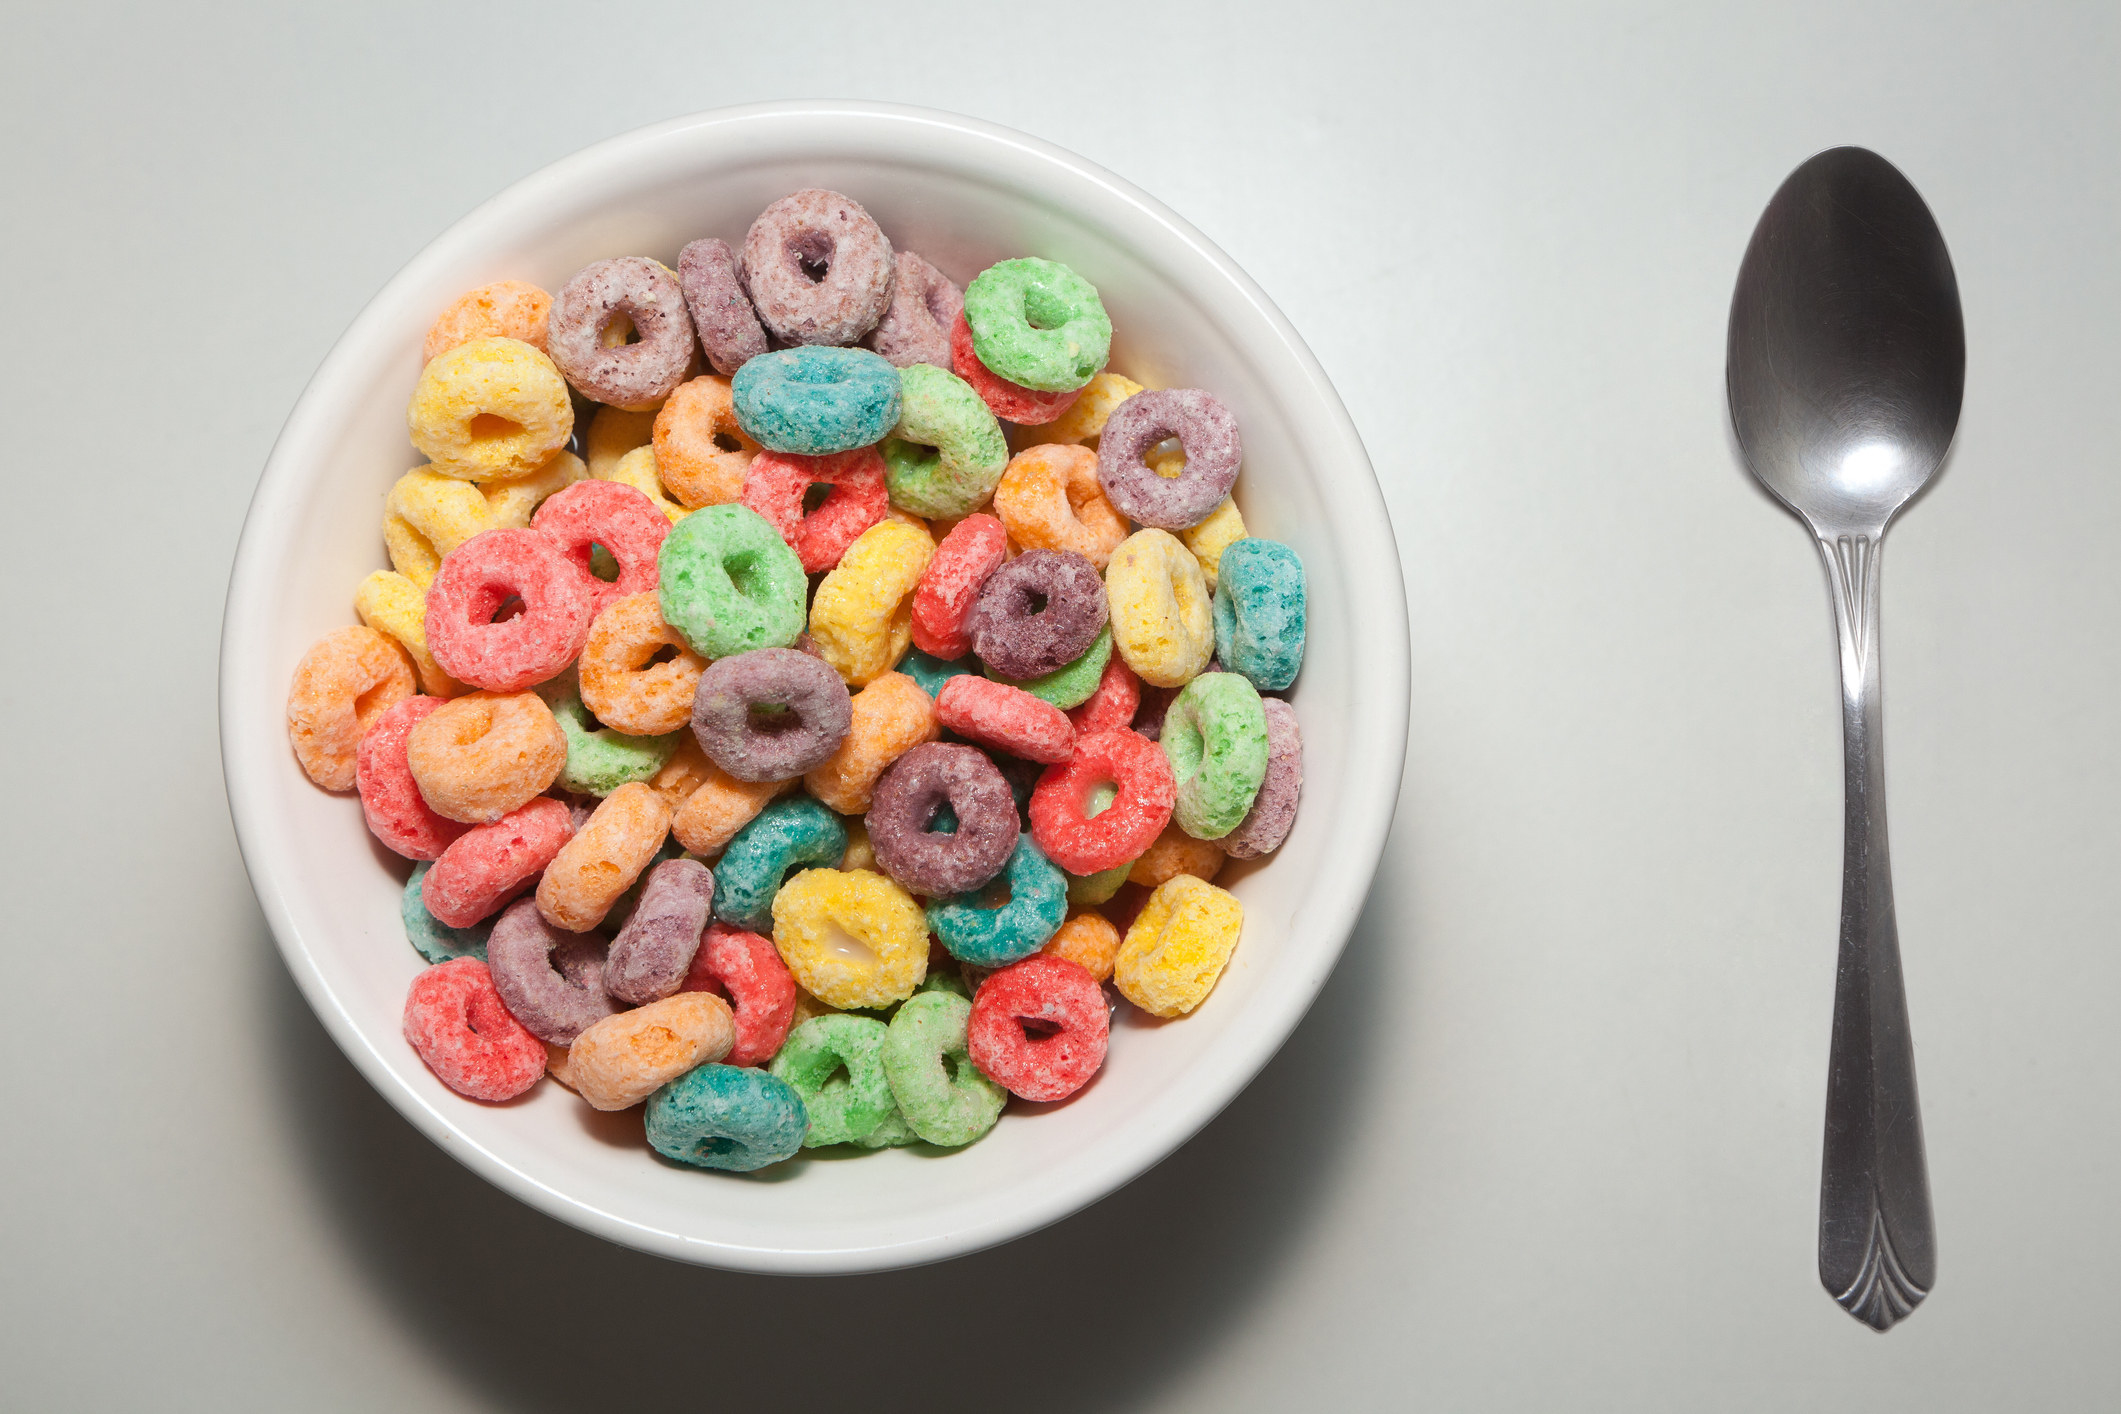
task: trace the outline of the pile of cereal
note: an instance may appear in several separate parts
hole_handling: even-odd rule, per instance
[[[1037,258],[1002,260],[959,289],[842,194],[809,189],[773,203],[736,249],[715,238],[686,245],[675,270],[644,256],[595,261],[555,294],[512,280],[468,292],[434,323],[407,415],[412,443],[429,459],[388,492],[383,528],[391,563],[355,591],[360,620],[318,641],[296,669],[287,711],[296,758],[320,787],[357,791],[372,833],[414,864],[402,904],[410,942],[429,963],[405,1001],[404,1036],[443,1083],[475,1100],[508,1101],[551,1075],[600,1111],[643,1106],[647,1142],[673,1161],[750,1171],[815,1146],[966,1145],[994,1126],[1009,1097],[1056,1102],[1085,1086],[1103,1063],[1116,993],[1155,1017],[1183,1017],[1207,998],[1240,939],[1242,905],[1212,882],[1225,859],[1268,854],[1290,830],[1301,784],[1300,733],[1284,700],[1304,653],[1305,571],[1288,546],[1249,536],[1230,494],[1242,460],[1236,419],[1209,391],[1146,388],[1105,369],[1113,330],[1096,289],[1065,265]]]

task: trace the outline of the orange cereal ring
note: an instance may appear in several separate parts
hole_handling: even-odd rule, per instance
[[[554,927],[580,933],[596,927],[652,860],[668,835],[672,812],[661,796],[643,782],[631,782],[615,789],[549,863],[535,893],[538,912]]]
[[[290,740],[298,761],[312,781],[330,791],[348,791],[355,786],[359,740],[380,715],[416,692],[414,668],[401,647],[388,636],[364,626],[348,626],[330,632],[311,647],[296,667],[286,707]]]
[[[546,791],[566,763],[566,739],[548,707],[535,692],[504,694],[482,691],[456,698],[418,723],[406,737],[407,763],[425,801],[442,817],[471,825],[494,822]]]
[[[394,571],[374,571],[355,589],[354,609],[364,624],[395,639],[413,661],[424,693],[433,697],[450,698],[468,689],[441,669],[427,649],[425,629],[425,589],[408,577]]]
[[[656,592],[648,591],[617,599],[595,618],[578,664],[581,700],[602,723],[626,735],[655,736],[677,731],[689,723],[696,686],[707,664],[662,617]]]
[[[569,1048],[566,1082],[595,1109],[610,1112],[638,1105],[663,1084],[701,1065],[718,1061],[729,1052],[735,1041],[734,1021],[728,1003],[711,992],[682,992],[635,1009],[605,1017],[580,1033]]]
[[[1189,875],[1210,883],[1219,873],[1226,859],[1224,850],[1213,842],[1196,839],[1185,833],[1174,820],[1135,862],[1128,875],[1128,881],[1152,889],[1179,875]]]
[[[868,811],[875,782],[892,762],[916,745],[939,738],[934,700],[908,675],[886,671],[852,697],[852,718],[848,731],[831,756],[804,775],[804,786],[825,805],[844,815],[860,815]]]
[[[502,337],[520,340],[543,351],[546,347],[547,329],[552,299],[544,289],[527,282],[506,279],[469,291],[447,307],[431,326],[423,343],[423,362],[474,338]]]
[[[1106,497],[1098,479],[1098,454],[1081,446],[1043,444],[1025,449],[1011,459],[994,493],[993,508],[1014,543],[1024,549],[1052,549],[1080,553],[1101,571],[1128,533],[1127,523]]]
[[[718,855],[741,828],[750,822],[771,799],[799,784],[799,780],[756,782],[739,781],[706,759],[703,782],[688,796],[672,817],[671,831],[688,852],[704,856]]]
[[[741,497],[747,468],[761,446],[738,426],[729,378],[711,375],[692,379],[673,392],[653,421],[653,446],[659,475],[670,494],[686,508],[734,502]]]
[[[682,734],[673,753],[646,783],[662,796],[675,814],[716,769],[700,747],[696,738],[689,731]]]
[[[1066,922],[1042,948],[1042,952],[1075,963],[1101,983],[1111,979],[1122,938],[1117,926],[1094,910],[1071,909]]]

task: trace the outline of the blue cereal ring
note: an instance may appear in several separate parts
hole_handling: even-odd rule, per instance
[[[974,662],[964,659],[945,662],[914,648],[901,660],[896,670],[909,676],[932,698],[938,695],[944,683],[951,677],[962,675],[978,675]]]
[[[422,882],[431,865],[431,861],[420,861],[414,865],[403,896],[402,916],[408,939],[416,951],[429,963],[439,964],[466,957],[485,961],[487,939],[493,923],[491,918],[467,928],[454,928],[439,922],[426,907],[422,892]]]
[[[774,526],[755,511],[740,504],[723,504],[692,511],[672,526],[658,554],[658,606],[664,619],[698,654],[712,661],[760,648],[793,646],[802,632],[807,616],[808,580],[799,557]]]
[[[760,1069],[706,1063],[658,1088],[646,1101],[645,1132],[651,1147],[669,1159],[698,1167],[740,1172],[752,1171],[793,1156],[800,1148],[810,1124],[802,1101],[793,1086]]]
[[[769,803],[733,837],[714,869],[715,886],[713,906],[715,917],[751,931],[771,934],[773,900],[789,871],[810,866],[835,868],[847,849],[848,836],[840,817],[811,796],[798,795]]]
[[[873,445],[894,429],[901,417],[900,371],[875,352],[853,348],[806,346],[762,354],[745,362],[732,381],[734,412],[743,431],[769,450],[806,455],[828,454]]]
[[[1289,688],[1301,668],[1307,628],[1306,577],[1300,557],[1284,543],[1249,536],[1231,543],[1222,553],[1212,607],[1217,656],[1226,671],[1244,675],[1262,693]]]
[[[982,906],[982,892],[931,901],[926,907],[930,928],[954,957],[978,967],[998,968],[1034,954],[1057,932],[1066,917],[1068,884],[1064,872],[1050,862],[1027,833],[1021,834],[1004,872],[1010,899],[997,906]]]

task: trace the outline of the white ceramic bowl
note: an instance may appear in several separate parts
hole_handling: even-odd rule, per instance
[[[711,112],[636,131],[557,162],[481,206],[427,247],[374,298],[328,356],[291,414],[260,480],[237,551],[224,624],[221,684],[222,747],[233,816],[251,879],[290,970],[336,1042],[385,1098],[446,1151],[521,1200],[602,1237],[681,1260],[753,1271],[842,1272],[917,1264],[1003,1241],[1053,1222],[1131,1180],[1191,1136],[1246,1085],[1292,1031],[1334,964],[1362,904],[1392,817],[1408,725],[1408,656],[1403,584],[1385,508],[1357,432],[1312,355],[1260,290],[1188,223],[1112,174],[1030,137],[948,114],[879,105],[792,103]],[[317,791],[299,771],[285,739],[284,702],[292,667],[316,637],[350,621],[353,586],[385,561],[378,520],[385,489],[416,461],[403,421],[426,325],[463,289],[511,276],[555,289],[589,260],[630,253],[673,260],[685,241],[711,233],[737,243],[757,211],[785,192],[813,185],[845,191],[868,207],[897,247],[918,250],[960,283],[1000,257],[1033,254],[1068,262],[1098,286],[1116,327],[1112,366],[1155,386],[1205,386],[1236,412],[1247,450],[1238,499],[1252,530],[1291,543],[1310,570],[1310,649],[1295,693],[1306,741],[1306,781],[1298,823],[1279,854],[1225,875],[1246,909],[1243,939],[1217,989],[1192,1017],[1156,1024],[1123,1007],[1104,1071],[1071,1102],[1010,1114],[978,1144],[946,1156],[897,1150],[853,1159],[799,1159],[753,1179],[706,1173],[658,1161],[641,1140],[638,1113],[601,1118],[554,1083],[508,1105],[486,1106],[446,1091],[400,1037],[401,1005],[420,964],[397,917],[405,866],[370,840],[355,799]]]

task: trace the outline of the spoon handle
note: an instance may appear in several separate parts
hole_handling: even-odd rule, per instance
[[[1818,537],[1833,587],[1843,689],[1845,766],[1845,843],[1843,890],[1825,1130],[1818,1242],[1819,1275],[1827,1291],[1852,1315],[1882,1332],[1912,1312],[1935,1282],[1935,1239],[1892,892],[1886,826],[1880,697],[1878,569],[1882,532]]]

